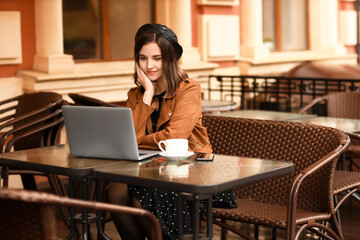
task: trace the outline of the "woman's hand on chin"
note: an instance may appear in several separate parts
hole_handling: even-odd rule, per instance
[[[152,102],[154,93],[155,91],[155,86],[141,68],[137,65],[136,68],[138,79],[139,83],[144,87],[145,91],[143,97],[143,102],[148,105],[150,106]]]
[[[154,92],[155,91],[155,87],[153,82],[152,82],[141,68],[137,64],[136,69],[139,83],[144,87],[145,91],[150,91]]]

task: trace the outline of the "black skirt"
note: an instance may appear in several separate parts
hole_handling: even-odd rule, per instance
[[[178,225],[177,216],[179,213],[177,209],[177,202],[178,194],[175,192],[163,190],[155,188],[143,187],[139,186],[129,185],[129,194],[139,200],[143,208],[153,213],[158,219],[162,228],[162,232],[166,235],[171,239],[178,239]],[[235,197],[233,191],[225,191],[227,192],[217,193],[213,195],[213,207],[220,208],[233,208],[237,207]],[[191,202],[185,200],[183,206],[183,212],[184,234],[189,234],[192,232],[191,215]],[[201,201],[200,208],[202,212],[205,208],[205,201]]]

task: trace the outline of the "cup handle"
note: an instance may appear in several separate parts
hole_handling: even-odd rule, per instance
[[[164,145],[166,149],[166,146],[165,141],[161,140],[162,141],[159,141],[158,145],[159,149],[163,152],[165,152],[167,151],[163,149],[161,145],[164,144]]]

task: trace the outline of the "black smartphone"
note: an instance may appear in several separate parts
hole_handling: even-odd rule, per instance
[[[216,154],[212,153],[198,153],[196,160],[199,161],[212,161],[214,159],[214,155]]]

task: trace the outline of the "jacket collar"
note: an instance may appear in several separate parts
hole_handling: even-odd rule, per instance
[[[177,91],[175,91],[175,93],[171,95],[166,94],[164,97],[164,99],[171,99],[175,97]],[[185,79],[184,82],[189,82],[189,80],[187,79]],[[180,82],[178,89],[179,88],[181,84]]]

